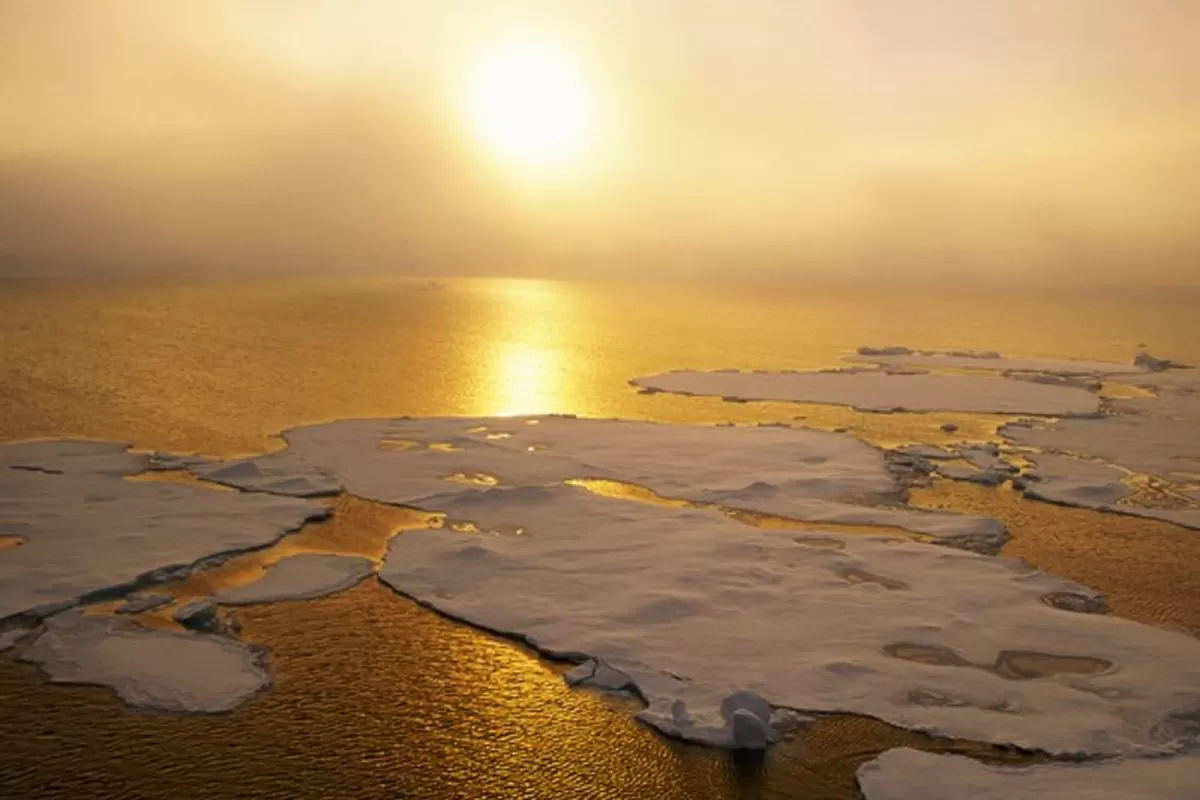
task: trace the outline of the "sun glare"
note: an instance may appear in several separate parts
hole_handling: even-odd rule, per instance
[[[524,170],[555,170],[577,165],[585,155],[592,132],[594,98],[583,71],[570,52],[551,42],[530,39],[505,42],[484,53],[471,72],[466,94],[466,110],[472,133],[490,154],[510,166]]]

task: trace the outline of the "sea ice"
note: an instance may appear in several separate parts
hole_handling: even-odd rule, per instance
[[[193,472],[206,480],[248,491],[266,492],[274,494],[297,497],[316,497],[342,493],[342,487],[338,481],[297,457],[292,453],[285,452],[277,455],[198,465],[191,468]]]
[[[1042,480],[1027,482],[1025,493],[1047,500],[1166,520],[1187,527],[1200,529],[1200,505],[1192,493],[1196,475],[1200,473],[1200,370],[1180,369],[1146,375],[1148,379],[1171,375],[1171,380],[1156,384],[1158,395],[1122,401],[1112,413],[1095,419],[1065,419],[1046,424],[1011,424],[1000,429],[1006,439],[1018,445],[1074,455],[1080,458],[1063,458],[1048,454],[1030,456],[1038,465],[1033,474]],[[1138,497],[1139,503],[1121,502],[1131,495],[1129,474],[1151,476],[1156,483],[1155,491]]]
[[[121,476],[141,470],[143,456],[129,457],[115,444],[49,441],[0,447],[0,476],[0,529],[20,525],[25,545],[0,552],[0,619],[24,612],[40,616],[73,605],[80,599],[111,590],[114,597],[142,581],[178,576],[188,565],[212,555],[266,546],[310,520],[328,515],[328,509],[305,501],[262,494],[223,493],[181,484],[125,481]]]
[[[1063,753],[1109,755],[1173,751],[1197,743],[1197,730],[1179,722],[1200,711],[1200,640],[1107,616],[1066,611],[1101,607],[1095,592],[1013,561],[901,540],[845,535],[756,531],[709,510],[664,508],[613,501],[565,485],[462,492],[437,499],[450,518],[472,519],[481,529],[522,533],[466,534],[443,528],[403,533],[392,540],[380,578],[401,593],[475,626],[521,639],[548,655],[580,662],[600,661],[571,673],[570,681],[588,683],[589,670],[611,689],[624,674],[649,705],[638,717],[668,735],[727,747],[738,746],[738,723],[722,713],[723,701],[741,691],[755,692],[776,708],[864,714],[934,734]]]
[[[866,800],[1040,800],[1051,798],[1077,798],[1081,800],[1194,800],[1200,792],[1200,755],[1165,758],[1126,759],[1103,763],[1055,764],[1016,767],[989,765],[959,755],[940,755],[903,748],[890,750],[860,767],[857,773],[859,787]]]
[[[859,410],[880,412],[903,411],[925,412],[936,411],[1064,416],[1092,415],[1099,411],[1101,399],[1095,394],[1076,386],[1050,385],[989,375],[894,374],[873,369],[818,372],[719,372],[677,371],[636,378],[631,383],[640,387],[679,394],[730,397],[742,400],[787,401],[851,406]]]
[[[303,553],[285,558],[269,566],[261,578],[247,585],[219,590],[213,597],[216,602],[227,605],[240,605],[311,599],[334,594],[355,585],[373,572],[375,563],[363,557]]]
[[[859,348],[857,355],[845,357],[847,361],[874,364],[886,367],[915,367],[932,370],[945,369],[1021,373],[1035,373],[1068,377],[1138,373],[1145,371],[1139,364],[1090,360],[1027,358],[1011,358],[992,351],[981,353],[965,351],[942,352],[938,351],[914,351],[902,348]]]
[[[127,444],[119,442],[86,440],[37,440],[33,441],[0,444],[0,469],[9,468],[54,474],[122,476],[132,475],[142,471],[150,465],[150,456],[129,451]]]
[[[164,607],[174,602],[174,598],[169,594],[145,592],[136,592],[127,596],[122,604],[114,610],[119,614],[138,614]]]
[[[45,629],[34,641],[15,652],[20,660],[37,664],[51,682],[109,686],[125,703],[138,708],[180,712],[219,712],[231,710],[271,684],[270,678],[263,666],[263,650],[222,636],[146,629],[127,619],[87,614],[75,609],[43,620]]]
[[[895,526],[954,543],[996,549],[1004,542],[1005,528],[996,520],[943,513],[925,513],[897,506],[903,495],[881,452],[849,435],[773,426],[745,427],[667,425],[645,422],[546,416],[523,418],[449,418],[342,421],[292,429],[283,433],[289,449],[259,459],[260,466],[286,474],[283,463],[328,476],[354,495],[376,501],[439,511],[442,495],[485,491],[490,486],[545,486],[582,478],[620,481],[645,487],[665,497],[820,523]]]

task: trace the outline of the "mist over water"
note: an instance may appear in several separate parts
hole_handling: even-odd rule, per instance
[[[1021,0],[946,5],[932,0],[713,4],[647,2],[385,3],[182,2],[50,0],[0,4],[0,274],[45,276],[351,274],[844,280],[1195,284],[1200,278],[1200,61],[1194,43],[1200,8],[1185,0]],[[532,30],[580,63],[586,100],[596,108],[592,147],[571,170],[548,172],[502,163],[473,136],[461,110],[464,77],[493,45],[522,40]]]

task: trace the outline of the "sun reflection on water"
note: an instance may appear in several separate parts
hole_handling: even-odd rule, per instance
[[[503,281],[497,293],[503,308],[499,322],[505,333],[496,343],[489,365],[487,384],[489,413],[500,416],[548,413],[561,409],[566,399],[563,377],[564,360],[562,343],[558,339],[554,327],[545,322],[547,315],[559,310],[567,300],[557,284],[549,281]]]

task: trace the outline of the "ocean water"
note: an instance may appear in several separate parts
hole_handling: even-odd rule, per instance
[[[1129,360],[1142,344],[1157,356],[1200,362],[1200,292],[979,290],[506,281],[294,280],[191,283],[0,282],[0,439],[58,436],[116,437],[139,447],[237,454],[278,447],[273,434],[292,425],[344,417],[560,413],[698,423],[781,421],[824,428],[843,427],[879,445],[938,439],[942,421],[961,424],[960,436],[988,439],[1004,418],[986,415],[867,415],[840,408],[639,394],[626,383],[631,377],[676,368],[802,369],[828,367],[861,344],[992,349],[1015,355]],[[0,659],[0,797],[55,797],[808,798],[853,796],[853,768],[876,752],[901,744],[1006,759],[1025,757],[966,742],[940,742],[863,718],[831,717],[757,761],[670,742],[637,725],[619,702],[564,688],[554,666],[506,641],[452,623],[370,582],[334,598],[249,609],[244,634],[273,648],[276,689],[228,716],[179,718],[131,712],[99,688],[47,686],[27,667]],[[992,514],[1008,522],[1015,537],[1006,552],[1106,591],[1117,614],[1200,635],[1200,536],[1166,524],[1027,502],[1004,490],[939,485],[914,494],[912,503]],[[346,528],[386,525],[362,510],[345,515]]]

